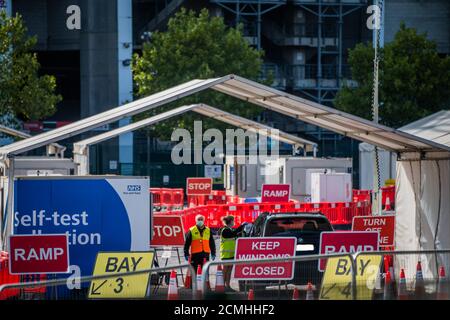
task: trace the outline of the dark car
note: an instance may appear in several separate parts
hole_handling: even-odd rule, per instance
[[[324,231],[333,231],[333,228],[327,217],[319,213],[288,213],[272,214],[262,213],[255,221],[251,229],[246,235],[250,237],[297,237],[296,256],[319,254],[320,244],[320,234]],[[318,260],[311,261],[295,262],[295,268],[294,279],[287,282],[297,285],[306,285],[309,281],[314,285],[320,285],[322,277],[322,273],[318,271]],[[268,286],[279,284],[279,282],[269,281],[247,281],[247,285],[257,288],[262,289]],[[240,288],[245,285],[244,281],[240,281]]]

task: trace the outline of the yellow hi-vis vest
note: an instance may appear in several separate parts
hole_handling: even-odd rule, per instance
[[[221,259],[227,259],[234,258],[235,253],[236,239],[237,238],[224,238],[222,235],[223,230],[230,227],[227,227],[223,228],[220,234],[220,255]]]
[[[209,242],[211,234],[210,230],[207,226],[203,231],[203,233],[201,236],[199,230],[196,225],[192,227],[191,226],[190,231],[192,236],[191,249],[191,254],[193,254],[203,252],[209,253],[211,252]]]

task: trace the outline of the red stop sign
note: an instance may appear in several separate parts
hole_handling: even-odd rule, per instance
[[[189,195],[210,195],[212,192],[212,178],[187,178],[186,194]]]

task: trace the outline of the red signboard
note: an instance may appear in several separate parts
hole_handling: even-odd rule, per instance
[[[394,246],[395,222],[395,215],[385,215],[381,216],[356,216],[353,218],[352,231],[375,231],[379,232],[379,244],[381,247],[386,246]]]
[[[260,237],[256,238],[237,238],[235,259],[239,260],[260,259],[278,258],[295,256],[297,240],[295,237],[278,237],[263,238]],[[255,264],[243,265],[236,265],[234,272],[235,279],[244,280],[254,279],[275,280],[291,280],[294,276],[294,262],[276,262],[272,263]]]
[[[153,215],[153,237],[151,241],[151,247],[170,246],[184,246],[184,242],[185,242],[183,225],[181,216],[163,215]]]
[[[261,202],[287,202],[289,201],[290,191],[290,185],[286,184],[263,184],[262,189],[261,198]]]
[[[341,253],[352,253],[366,251],[378,251],[378,232],[370,231],[361,232],[353,231],[346,231],[344,232],[322,232],[320,240],[320,254]],[[326,259],[319,259],[319,270],[324,271],[326,264]]]
[[[10,243],[10,274],[26,274],[67,273],[69,270],[69,261],[68,238],[66,234],[53,235],[11,235],[9,239]]]
[[[187,178],[186,194],[189,195],[210,195],[212,192],[212,178]]]

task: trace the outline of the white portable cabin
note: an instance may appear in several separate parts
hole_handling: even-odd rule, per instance
[[[225,156],[224,175],[224,187],[227,195],[238,196],[242,198],[252,198],[259,197],[261,194],[262,186],[265,182],[264,176],[265,164],[257,160],[256,164],[250,162],[250,156]],[[291,157],[286,155],[279,155],[280,158]]]
[[[264,167],[264,176],[263,183],[270,184],[291,184],[291,198],[303,202],[310,202],[311,198],[311,174],[316,172],[317,173],[334,172],[339,173],[352,173],[352,158],[325,158],[303,157],[286,157],[267,161]]]
[[[311,183],[310,181],[311,189],[311,202],[315,203],[326,202],[352,202],[352,175],[348,173],[323,173],[315,172],[310,175]]]

